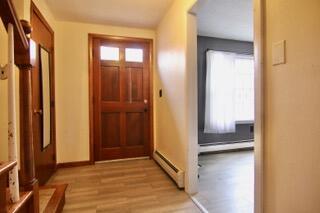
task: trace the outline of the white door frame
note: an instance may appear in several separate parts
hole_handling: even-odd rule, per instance
[[[253,0],[254,6],[254,47],[255,81],[255,103],[254,146],[254,213],[263,213],[263,151],[263,130],[264,112],[263,108],[264,90],[263,79],[264,65],[263,61],[264,53],[264,6],[265,0]],[[197,103],[197,58],[197,38],[196,40],[197,32],[196,16],[188,11],[187,18],[187,51],[186,55],[187,59],[186,65],[187,69],[187,87],[189,93],[187,97],[188,101],[187,118],[189,134],[188,136],[186,157],[187,161],[186,182],[186,192],[191,195],[197,193],[198,189],[198,144],[197,133],[195,133],[195,128],[198,132],[197,121],[197,105],[193,103]],[[192,125],[192,123],[196,123],[196,125]]]

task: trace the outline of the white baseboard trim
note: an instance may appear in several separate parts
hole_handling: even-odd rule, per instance
[[[254,143],[253,141],[251,142],[247,142],[235,143],[227,144],[215,145],[203,146],[199,146],[199,153],[213,152],[220,151],[232,150],[237,149],[248,148],[252,148],[254,147]]]
[[[195,196],[190,196],[190,197],[193,202],[199,209],[202,213],[209,213],[209,211],[199,202]]]

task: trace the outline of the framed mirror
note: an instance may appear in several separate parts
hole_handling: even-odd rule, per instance
[[[40,64],[40,70],[39,68],[41,78],[42,90],[42,103],[43,129],[42,133],[43,131],[42,149],[45,149],[51,142],[51,101],[50,80],[50,67],[51,69],[50,53],[48,50],[41,46],[40,47]]]

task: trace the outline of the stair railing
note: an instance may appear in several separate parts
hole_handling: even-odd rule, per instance
[[[32,65],[34,61],[32,57],[35,53],[36,49],[34,47],[33,43],[26,35],[31,32],[31,27],[28,22],[19,19],[13,4],[11,0],[0,0],[0,17],[8,33],[8,54],[8,63],[4,68],[0,70],[0,78],[8,78],[8,141],[9,145],[8,149],[9,159],[10,162],[17,162],[17,128],[20,128],[20,164],[19,179],[18,176],[18,169],[17,164],[13,166],[9,173],[9,187],[11,203],[16,202],[18,204],[23,201],[23,198],[19,201],[20,193],[29,192],[32,192],[32,198],[29,203],[30,209],[26,212],[39,212],[39,197],[38,182],[35,176],[35,174],[33,140],[33,123],[32,119],[33,115],[32,104],[32,86],[31,79]],[[17,93],[19,93],[20,105],[20,126],[17,126],[17,117],[15,97]],[[17,82],[15,78],[14,65],[16,65],[19,69],[19,91],[15,91],[15,83]]]

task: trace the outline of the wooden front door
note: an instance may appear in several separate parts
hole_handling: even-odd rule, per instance
[[[94,153],[96,161],[131,158],[149,156],[150,152],[150,79],[150,42],[143,40],[117,39],[93,38],[92,42],[93,48],[93,93]]]

